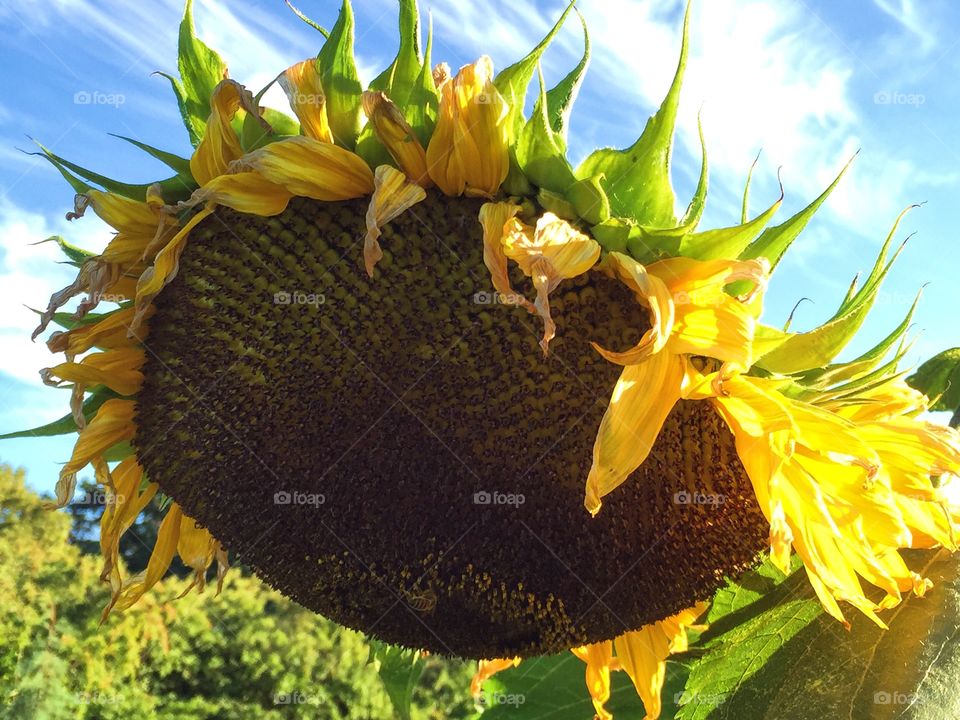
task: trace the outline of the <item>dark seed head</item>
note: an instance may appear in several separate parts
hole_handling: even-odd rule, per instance
[[[539,348],[540,322],[523,309],[495,304],[483,260],[477,201],[431,196],[383,230],[384,257],[371,281],[361,266],[366,201],[327,204],[298,199],[277,218],[252,217],[221,209],[192,233],[177,277],[158,298],[150,329],[144,387],[138,400],[136,447],[149,476],[271,585],[311,609],[392,643],[474,658],[548,653],[613,637],[688,607],[716,590],[724,574],[742,571],[765,545],[767,528],[726,428],[706,403],[681,403],[670,416],[649,460],[590,517],[583,507],[584,484],[597,428],[620,370],[595,353],[588,341],[623,350],[636,342],[645,322],[642,310],[624,287],[597,273],[566,282],[550,297],[558,333],[545,360]],[[514,284],[533,296],[521,275]]]

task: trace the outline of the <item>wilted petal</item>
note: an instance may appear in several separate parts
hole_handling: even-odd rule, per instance
[[[377,167],[375,178],[375,187],[366,216],[367,230],[364,243],[364,264],[367,272],[372,278],[375,265],[384,256],[378,241],[381,234],[381,227],[427,197],[424,188],[408,180],[405,174],[387,165]]]

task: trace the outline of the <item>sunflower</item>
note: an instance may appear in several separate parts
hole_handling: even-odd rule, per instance
[[[930,586],[901,559],[900,548],[956,546],[957,512],[933,478],[960,473],[960,435],[922,420],[929,400],[905,384],[900,369],[909,315],[883,342],[850,362],[835,361],[870,311],[886,273],[896,224],[865,283],[853,287],[829,323],[801,334],[762,323],[764,294],[776,265],[841,177],[799,214],[770,227],[783,196],[762,214],[730,227],[699,231],[707,190],[706,150],[698,188],[679,218],[668,166],[688,43],[689,8],[676,75],[662,106],[627,150],[598,149],[575,169],[566,158],[567,121],[589,61],[590,45],[585,23],[583,60],[553,88],[546,89],[539,62],[573,5],[529,55],[497,73],[489,56],[458,69],[431,62],[432,32],[422,51],[416,2],[400,0],[400,51],[365,91],[356,74],[350,2],[327,32],[318,54],[277,74],[294,116],[259,106],[262,98],[231,78],[218,54],[196,39],[189,0],[180,32],[180,78],[169,77],[195,151],[188,159],[137,143],[176,172],[163,182],[140,186],[115,182],[41,149],[77,191],[72,220],[91,210],[117,231],[100,255],[65,246],[78,278],[51,298],[34,336],[59,323],[46,344],[66,359],[40,371],[45,384],[72,387],[70,425],[80,433],[72,456],[61,470],[54,507],[70,501],[79,471],[89,464],[110,497],[101,521],[102,578],[113,590],[105,615],[132,606],[164,576],[176,554],[193,570],[198,592],[215,560],[221,585],[229,550],[268,583],[310,609],[390,643],[480,660],[474,691],[494,673],[533,655],[570,650],[585,663],[586,685],[599,717],[606,718],[611,671],[627,673],[652,719],[658,716],[667,655],[686,646],[686,633],[725,578],[745,571],[765,551],[785,572],[795,551],[825,609],[843,624],[847,605],[883,626],[882,611]],[[145,506],[159,496],[168,508],[145,572],[124,578],[117,543]],[[524,115],[526,93],[537,75],[539,88],[530,117]],[[886,593],[879,603],[869,600],[862,579]],[[75,312],[60,310],[80,295]]]

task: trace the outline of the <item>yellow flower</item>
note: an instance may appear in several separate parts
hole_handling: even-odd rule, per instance
[[[291,66],[277,79],[286,94],[292,109],[298,117],[304,135],[320,142],[333,143],[334,139],[327,117],[325,96],[317,67],[317,58],[311,58]]]

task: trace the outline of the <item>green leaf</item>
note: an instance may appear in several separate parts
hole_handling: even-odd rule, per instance
[[[753,720],[819,720],[823,718],[850,718],[931,720],[960,717],[960,696],[956,692],[956,676],[960,668],[960,564],[956,558],[936,551],[903,551],[909,565],[935,583],[925,598],[909,598],[882,616],[891,629],[884,631],[865,618],[851,616],[852,626],[849,632],[820,608],[804,572],[796,572],[769,594],[714,623],[701,639],[700,657],[692,664],[678,720],[719,720],[725,718],[749,718]]]
[[[190,160],[179,156],[175,154],[164,151],[142,142],[125,136],[110,133],[112,136],[132,144],[166,165],[175,171],[178,175],[192,179],[192,175],[190,167]]]
[[[825,324],[809,332],[791,335],[778,347],[764,356],[757,364],[762,369],[781,374],[796,374],[829,365],[851,340],[862,325],[876,300],[882,283],[902,249],[903,244],[889,263],[885,261],[895,233],[903,217],[911,208],[903,211],[894,224],[883,245],[869,277],[862,287],[847,298],[833,317]]]
[[[737,259],[741,254],[766,226],[780,208],[784,197],[781,184],[781,194],[778,200],[763,213],[752,220],[743,224],[726,228],[720,228],[685,236],[680,242],[680,255],[701,260],[724,259]]]
[[[300,134],[300,126],[298,122],[283,112],[270,108],[261,108],[261,118],[271,127],[270,131],[250,112],[245,113],[239,136],[241,145],[244,151],[249,152],[285,137],[296,136]]]
[[[524,58],[501,71],[494,80],[494,85],[507,102],[508,114],[505,121],[510,134],[508,139],[512,142],[523,128],[523,114],[527,90],[541,57],[560,29],[574,6],[572,1],[564,11],[557,22],[538,45]]]
[[[322,86],[326,95],[327,110],[332,134],[338,144],[352,150],[355,146],[360,129],[362,88],[357,71],[354,53],[354,20],[350,0],[344,0],[339,16],[317,58],[317,62]]]
[[[680,94],[689,48],[689,28],[691,8],[688,4],[683,26],[683,36],[680,58],[674,80],[660,109],[648,121],[642,134],[635,144],[624,150],[608,148],[596,150],[576,169],[577,178],[605,176],[604,187],[610,200],[612,213],[616,216],[633,218],[639,224],[653,228],[673,227],[678,223],[675,214],[675,197],[670,178],[670,160]]]
[[[564,141],[550,126],[547,110],[547,100],[542,73],[537,67],[540,86],[540,94],[532,115],[521,131],[516,146],[516,159],[520,168],[528,179],[540,188],[562,195],[576,180],[571,167],[566,158],[566,146]]]
[[[780,225],[767,229],[743,252],[742,259],[752,259],[764,257],[770,261],[772,269],[776,267],[789,247],[796,239],[838,184],[853,162],[857,155],[853,155],[834,180],[822,194],[805,208]],[[744,207],[746,210],[747,194],[745,191],[744,202]]]
[[[788,578],[770,561],[769,555],[765,555],[761,564],[734,580],[728,578],[724,587],[717,591],[712,601],[706,620],[716,630],[718,623],[725,620],[729,623],[729,617],[749,606],[771,592]],[[791,572],[797,570],[803,564],[795,554],[791,559]]]
[[[425,665],[425,661],[420,652],[393,646],[371,639],[370,644],[370,662],[376,661],[378,665],[378,673],[396,713],[401,720],[411,720],[410,708],[413,692],[422,675]]]
[[[69,413],[58,420],[36,428],[8,433],[0,436],[0,440],[6,439],[55,436],[77,432],[77,426],[72,414]],[[106,388],[101,387],[87,398],[83,404],[82,409],[84,416],[89,421],[93,419],[99,409],[107,400],[119,397],[116,393]]]
[[[214,89],[227,75],[227,66],[218,54],[197,38],[193,18],[193,0],[186,0],[185,8],[179,31],[178,50],[178,69],[180,77],[179,82],[168,76],[176,94],[182,118],[190,137],[191,143],[196,147],[202,139],[211,110],[210,100]]]
[[[915,374],[906,379],[910,385],[936,401],[931,409],[937,411],[948,411],[957,412],[960,408],[960,348],[955,348],[944,351],[922,364]]]
[[[546,99],[547,112],[550,127],[566,142],[570,115],[590,62],[591,48],[588,29],[583,15],[577,9],[577,14],[582,24],[584,36],[584,52],[579,64],[553,88],[547,92]]]

